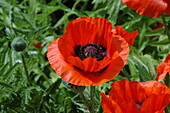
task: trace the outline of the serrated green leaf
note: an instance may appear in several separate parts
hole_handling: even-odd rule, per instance
[[[150,31],[152,32],[147,32],[146,31],[145,36],[159,36],[163,34],[164,30],[164,28],[159,28],[161,29]]]
[[[108,10],[109,16],[108,18],[113,25],[115,25],[117,21],[118,16],[120,9],[120,8],[122,1],[120,0],[109,0],[107,6],[106,6]]]
[[[14,88],[9,84],[5,83],[4,81],[0,80],[0,85],[5,87],[12,88]]]

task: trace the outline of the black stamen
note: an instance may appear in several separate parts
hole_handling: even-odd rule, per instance
[[[141,107],[141,105],[144,103],[140,101],[136,101],[136,104],[139,111]]]
[[[96,58],[98,62],[99,61],[102,60],[106,55],[106,48],[105,48],[101,45],[93,43],[87,43],[86,45],[82,45],[82,46],[79,45],[75,46],[74,51],[76,55],[77,56],[82,60],[83,60],[88,57]]]

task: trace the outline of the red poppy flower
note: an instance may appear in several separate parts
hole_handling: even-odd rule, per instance
[[[113,30],[112,28],[113,33],[114,31],[116,35],[119,35],[125,39],[127,43],[131,46],[133,46],[135,39],[137,36],[139,32],[138,31],[138,30],[135,31],[131,33],[128,32],[120,26],[116,26]]]
[[[157,21],[156,26],[153,27],[152,30],[155,31],[164,27],[164,25],[162,23],[158,22]],[[153,38],[156,37],[157,37],[157,35],[153,35],[155,36],[149,36]]]
[[[62,79],[72,84],[85,86],[90,85],[94,86],[99,85],[112,79],[119,73],[126,63],[129,51],[128,44],[121,36],[112,32],[112,24],[106,19],[99,17],[80,17],[71,22],[69,22],[65,32],[61,37],[53,41],[50,45],[48,49],[47,56],[50,64],[57,74],[62,77]]]
[[[152,30],[157,30],[164,27],[163,23],[157,22],[157,26]]]
[[[162,15],[164,13],[168,15],[170,15],[170,1],[168,0],[122,0],[123,3],[133,10],[137,10],[135,11],[141,15],[144,15],[152,17],[158,17]]]
[[[166,60],[160,63],[160,65],[156,67],[156,69],[158,72],[156,79],[157,80],[164,80],[167,73],[170,73],[170,53],[166,58]]]
[[[35,48],[40,49],[42,44],[42,42],[40,42],[35,45],[34,46]]]
[[[123,80],[117,81],[111,84],[112,88],[107,97],[104,93],[101,93],[102,97],[102,101],[101,102],[104,113],[163,113],[164,110],[170,101],[170,89],[165,85],[159,82],[155,81],[149,81],[140,83],[136,81],[129,82],[128,80],[124,79]]]

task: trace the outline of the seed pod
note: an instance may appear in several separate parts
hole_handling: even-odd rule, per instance
[[[15,38],[14,38],[11,44],[12,49],[18,52],[23,51],[26,47],[27,43],[26,42],[23,38],[17,37]]]

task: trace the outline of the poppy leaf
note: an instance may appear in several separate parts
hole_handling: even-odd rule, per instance
[[[160,28],[160,29],[149,32],[146,32],[145,36],[159,36],[163,34],[164,30],[164,28]]]
[[[169,39],[167,38],[165,38],[159,41],[155,41],[150,43],[150,45],[154,47],[159,46],[165,46],[169,45]]]
[[[0,80],[0,85],[6,87],[11,88],[13,87],[9,84],[5,83],[5,81]]]
[[[160,56],[166,56],[169,52],[169,48],[161,50],[158,54]]]
[[[54,94],[59,87],[61,83],[61,79],[56,80],[50,87],[49,85],[49,87],[46,91],[47,94]]]
[[[120,10],[121,4],[121,0],[111,0],[109,1],[108,2],[107,8],[108,10],[109,15],[110,14],[108,18],[110,19],[112,24],[115,25],[117,21],[119,12]]]

